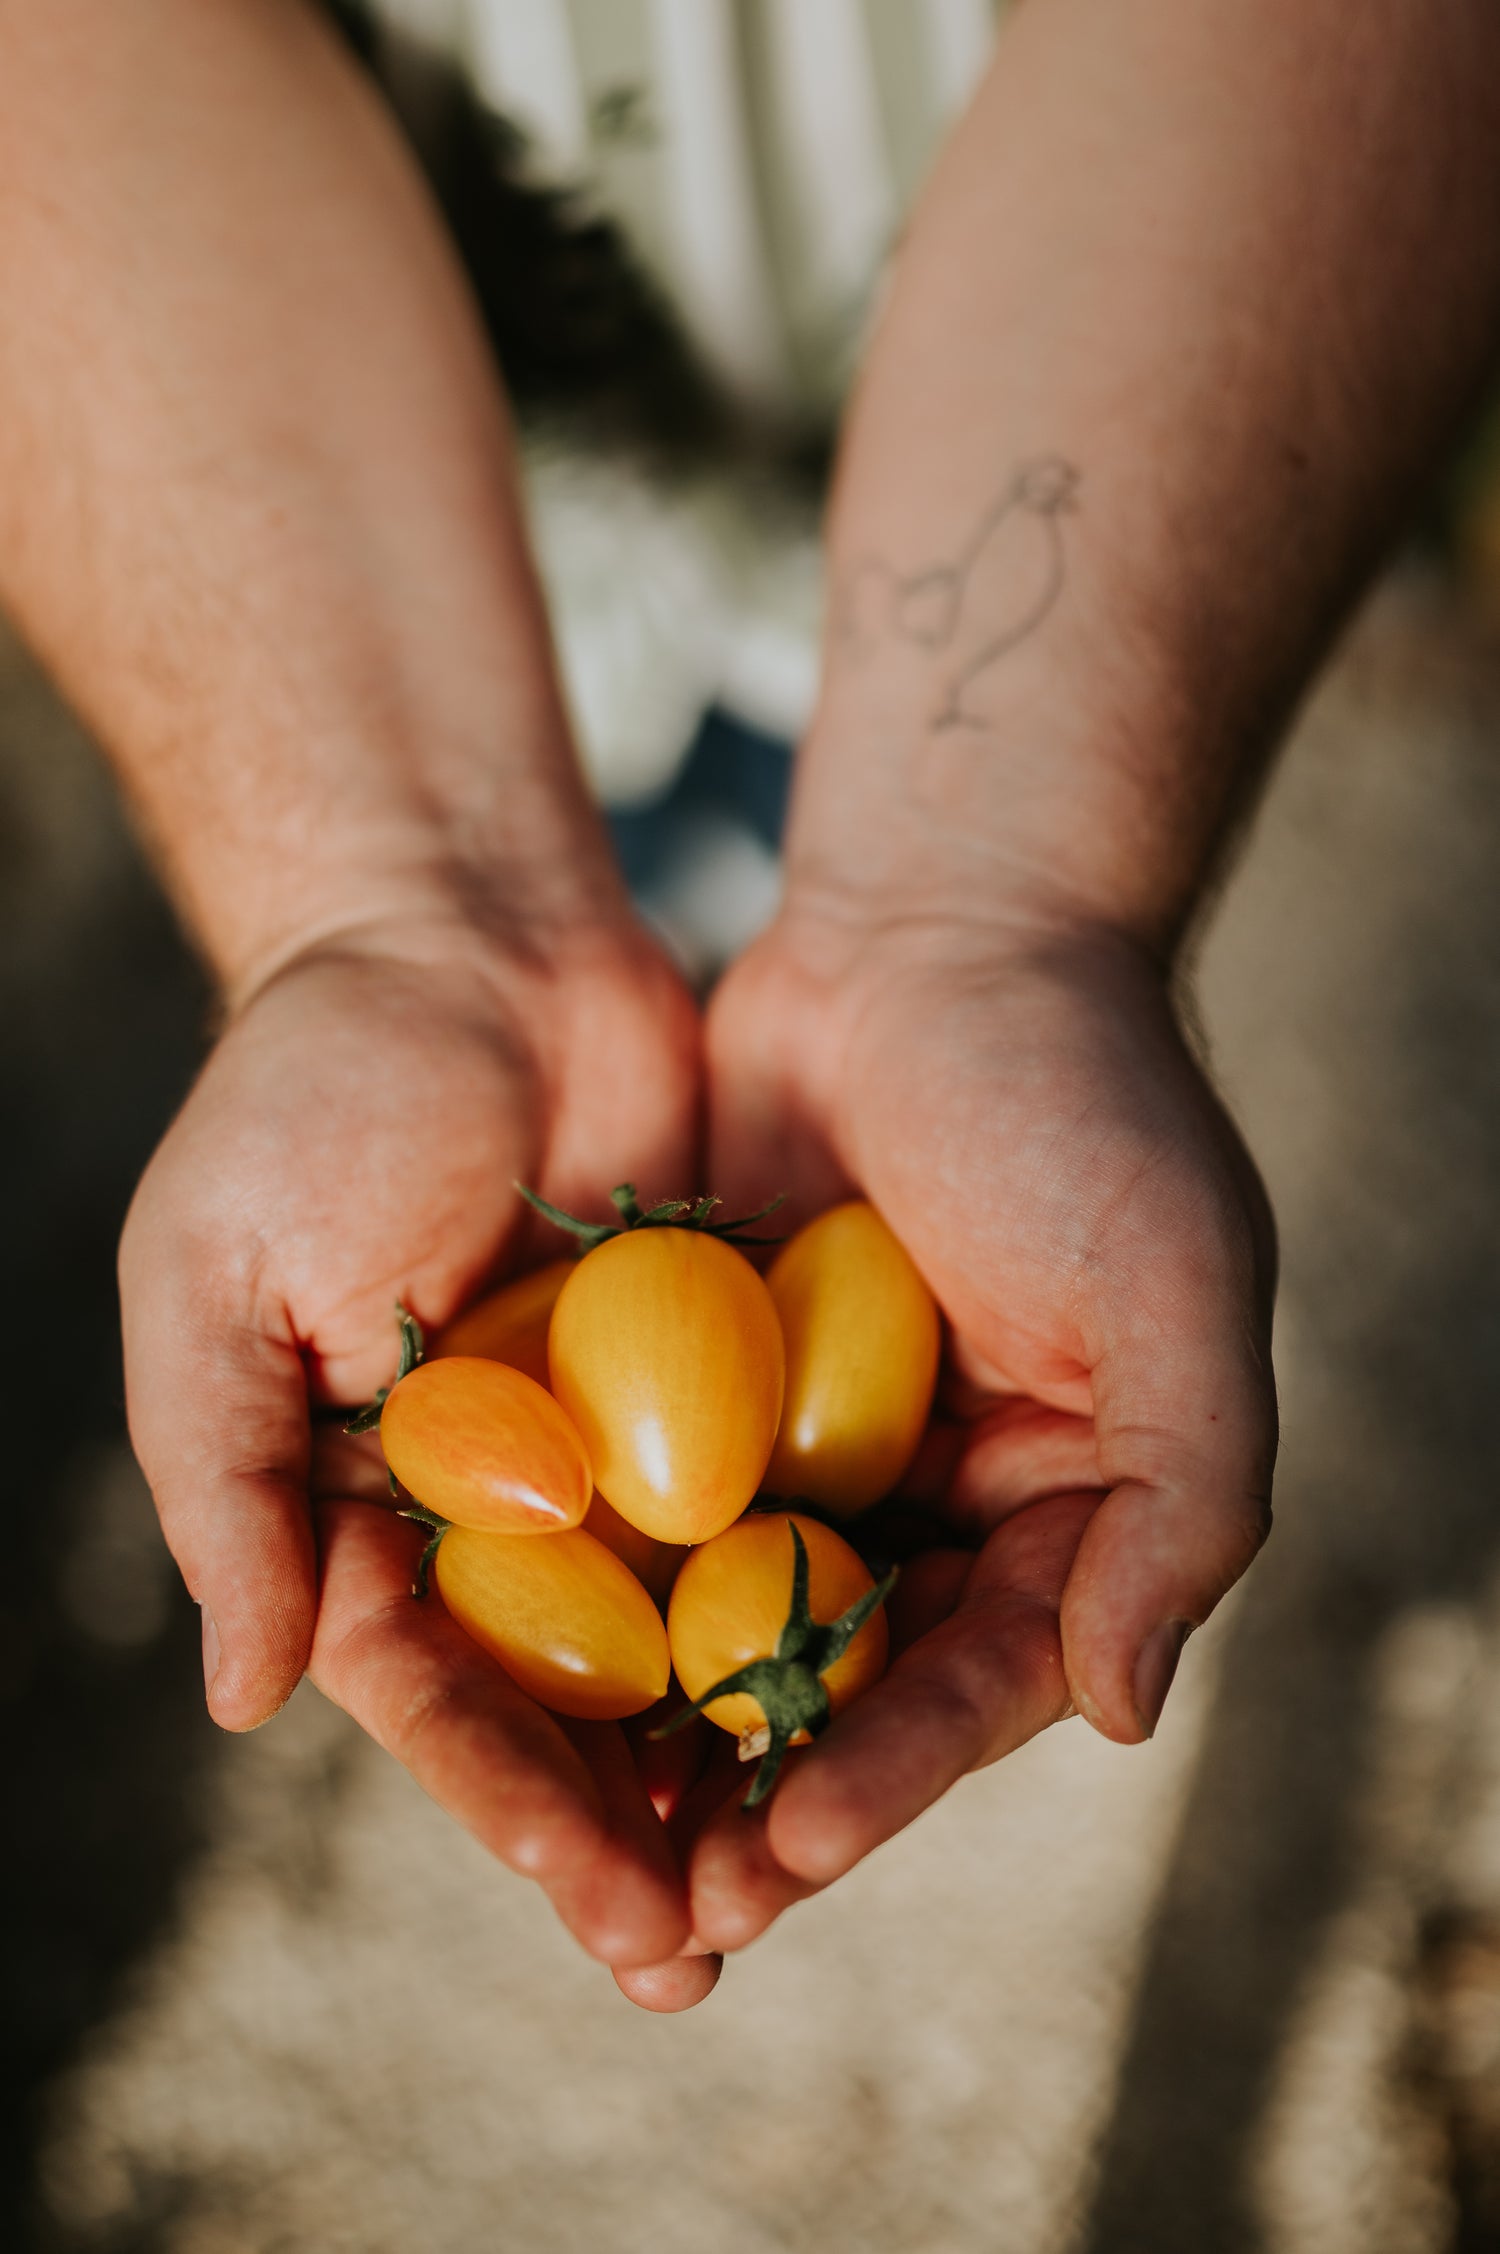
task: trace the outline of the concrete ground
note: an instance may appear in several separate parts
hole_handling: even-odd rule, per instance
[[[966,1786],[832,1893],[792,1914],[685,2020],[640,2016],[570,1946],[525,1885],[498,1870],[311,1691],[251,1740],[219,1740],[200,1722],[194,1639],[119,1437],[108,1241],[132,1172],[189,1070],[202,1003],[79,739],[13,652],[0,654],[5,968],[0,1063],[16,1273],[11,1361],[20,1552],[1,1653],[21,1845],[0,1880],[14,2080],[14,2242],[51,2254],[573,2254],[827,2254],[1469,2254],[1500,2245],[1500,1228],[1495,1121],[1500,1115],[1500,654],[1431,587],[1390,587],[1363,621],[1299,727],[1203,951],[1200,1006],[1218,1071],[1265,1167],[1281,1215],[1286,1271],[1279,1350],[1286,1428],[1276,1537],[1245,1589],[1191,1646],[1156,1742],[1122,1752],[1072,1722]]]

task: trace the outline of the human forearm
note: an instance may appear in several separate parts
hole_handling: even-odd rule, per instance
[[[299,948],[388,920],[559,923],[612,896],[610,875],[568,749],[519,519],[502,402],[460,279],[412,168],[377,107],[320,27],[290,0],[51,0],[45,10],[0,6],[0,293],[7,310],[0,356],[0,592],[117,760],[183,910],[233,997],[253,989]]]
[[[1332,627],[1430,469],[1486,369],[1500,314],[1500,25],[1475,0],[1396,0],[1356,15],[1320,0],[1260,8],[1196,0],[1031,0],[1004,34],[991,78],[945,157],[904,248],[847,432],[831,525],[831,606],[825,691],[803,760],[790,840],[791,898],[879,915],[1082,916],[1170,946],[1248,776]]]
[[[1030,0],[913,227],[852,417],[832,520],[833,600],[825,692],[800,767],[783,912],[723,982],[708,1017],[713,1177],[743,1198],[785,1184],[804,1209],[862,1192],[905,1243],[943,1307],[952,1385],[911,1483],[977,1556],[939,1552],[907,1574],[908,1605],[942,1599],[881,1684],[810,1747],[757,1824],[726,1815],[693,1849],[692,1927],[706,1944],[740,1948],[791,1902],[840,1874],[961,1776],[1074,1709],[1121,1744],[1155,1730],[1186,1638],[1248,1566],[1268,1528],[1277,1420],[1270,1354],[1276,1242],[1255,1169],[1182,1039],[1162,973],[1239,796],[1331,628],[1431,467],[1483,372],[1500,316],[1500,24],[1469,0],[1390,0],[1354,12],[1322,0]]]

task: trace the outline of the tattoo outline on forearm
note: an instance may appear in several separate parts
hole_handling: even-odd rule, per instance
[[[835,639],[856,660],[871,656],[884,633],[912,647],[949,655],[930,725],[936,731],[961,727],[986,728],[990,720],[970,702],[970,691],[991,668],[1039,629],[1062,594],[1066,573],[1066,546],[1061,519],[1076,510],[1081,472],[1062,456],[1044,455],[1021,462],[954,562],[930,564],[904,574],[880,557],[868,557],[851,570],[836,602]]]

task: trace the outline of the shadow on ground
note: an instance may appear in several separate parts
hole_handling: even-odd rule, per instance
[[[1379,1684],[1392,1631],[1426,1605],[1473,1612],[1495,1574],[1500,1273],[1493,1125],[1500,1112],[1500,809],[1492,747],[1500,736],[1500,664],[1444,614],[1407,595],[1368,619],[1296,745],[1207,947],[1202,984],[1220,1066],[1272,1183],[1288,1252],[1282,1351],[1287,1426],[1276,1538],[1240,1602],[1178,1840],[1140,1950],[1133,2012],[1076,2254],[1241,2254],[1293,2244],[1268,2224],[1262,2165],[1271,2112],[1285,2101],[1288,2041],[1367,1866],[1366,1790],[1388,1753]],[[13,1851],[2,1870],[7,2092],[0,2242],[49,2254],[61,2242],[25,2219],[28,2154],[39,2094],[58,2079],[164,1933],[200,1843],[214,1743],[199,1702],[195,1619],[163,1558],[122,1444],[112,1267],[114,1239],[134,1175],[192,1073],[205,1000],[80,738],[12,650],[0,650],[1,833],[9,946],[0,980],[0,1080],[14,1282],[8,1360],[17,1547],[0,1647],[12,1756]],[[1452,2138],[1442,2223],[1387,2244],[1465,2254],[1499,2242],[1482,2104],[1460,2108],[1429,2059],[1420,2095],[1435,2136]],[[1500,1965],[1429,1899],[1403,1966],[1415,2025],[1429,1962],[1451,1983]],[[171,2214],[142,2199],[130,2246],[177,2245]],[[279,1781],[251,1826],[286,1861]],[[304,1796],[310,1825],[328,1808],[319,1770]],[[1438,1843],[1416,1823],[1409,1853],[1438,1860]]]
[[[197,1618],[161,1548],[144,1492],[124,1447],[114,1268],[117,1233],[134,1180],[195,1067],[204,1009],[203,990],[121,825],[108,785],[79,734],[9,642],[0,639],[0,1117],[9,1276],[6,1343],[7,1465],[12,1551],[0,1613],[0,1681],[7,1745],[8,1852],[0,1861],[5,2100],[0,2106],[0,2244],[31,2245],[28,2182],[37,2093],[114,2001],[131,1964],[171,1917],[175,1886],[198,1841],[199,1778],[212,1749],[198,1689]]]
[[[1360,1878],[1359,1802],[1379,1751],[1371,1666],[1391,1625],[1421,1604],[1471,1602],[1493,1576],[1500,1539],[1500,1447],[1495,1420],[1500,1349],[1500,1221],[1495,1123],[1500,1117],[1500,819],[1500,684],[1492,652],[1409,594],[1368,619],[1273,795],[1260,836],[1206,951],[1204,1008],[1278,1207],[1287,1259],[1282,1301],[1292,1329],[1279,1354],[1286,1414],[1276,1536],[1242,1598],[1176,1851],[1145,1951],[1114,2116],[1102,2150],[1085,2254],[1246,2254],[1267,2244],[1253,2170],[1289,2023],[1324,1950],[1330,1921]],[[1500,2245],[1500,2216],[1479,2217],[1455,2165],[1455,2245]]]

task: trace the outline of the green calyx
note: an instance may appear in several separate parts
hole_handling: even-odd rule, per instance
[[[816,1622],[809,1608],[809,1556],[799,1527],[788,1523],[795,1554],[790,1608],[773,1656],[754,1660],[719,1681],[651,1735],[659,1740],[681,1729],[715,1700],[734,1693],[748,1693],[759,1703],[767,1725],[747,1751],[742,1740],[742,1759],[763,1752],[754,1780],[741,1806],[751,1810],[771,1793],[792,1740],[803,1729],[816,1738],[830,1721],[830,1702],[822,1678],[845,1653],[859,1631],[888,1596],[898,1576],[896,1567],[831,1623]]]
[[[398,1511],[397,1515],[421,1524],[429,1529],[430,1537],[419,1559],[411,1594],[418,1600],[424,1599],[428,1593],[430,1568],[443,1539],[451,1529],[452,1522],[416,1502]]]
[[[392,1386],[379,1389],[372,1400],[348,1419],[342,1428],[346,1436],[361,1436],[378,1426],[384,1405],[394,1387],[420,1363],[426,1349],[421,1323],[398,1301],[396,1307],[399,1341],[397,1370]],[[391,1494],[398,1497],[399,1489],[394,1473],[388,1472]]]
[[[637,1229],[666,1227],[694,1230],[732,1244],[773,1245],[782,1239],[745,1236],[742,1232],[773,1214],[784,1202],[783,1192],[754,1214],[716,1221],[711,1217],[722,1200],[716,1196],[663,1201],[645,1210],[640,1206],[634,1184],[622,1183],[609,1193],[619,1219],[611,1223],[587,1223],[557,1207],[518,1181],[513,1185],[534,1210],[576,1239],[583,1253],[611,1238]]]
[[[425,1343],[422,1327],[415,1317],[398,1301],[396,1308],[399,1338],[398,1363],[392,1386],[380,1389],[369,1404],[357,1412],[342,1427],[346,1435],[357,1436],[376,1428],[389,1393],[424,1359]],[[411,1594],[420,1600],[428,1594],[429,1570],[437,1551],[452,1522],[413,1500],[395,1514],[428,1527],[430,1536],[418,1563]],[[401,1490],[393,1472],[387,1471],[392,1495],[399,1498]]]

